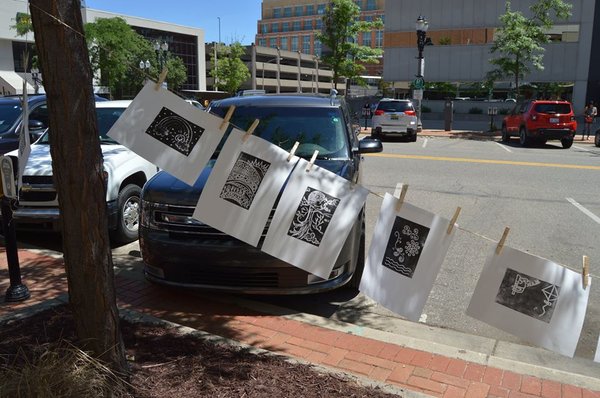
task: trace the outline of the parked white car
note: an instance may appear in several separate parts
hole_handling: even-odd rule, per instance
[[[106,199],[108,208],[110,233],[113,240],[120,243],[127,243],[138,239],[139,214],[141,189],[147,180],[157,173],[157,167],[129,150],[106,135],[111,127],[132,101],[107,101],[96,103],[97,116],[101,147],[107,179]],[[52,162],[50,152],[48,131],[36,143],[31,145],[31,153],[23,177],[23,184],[19,193],[19,204],[13,215],[18,229],[38,229],[45,226],[58,230],[59,212],[57,195],[52,176]],[[17,156],[17,150],[6,155]]]
[[[411,101],[403,99],[384,99],[380,100],[375,110],[372,120],[372,130],[371,135],[375,138],[381,138],[386,135],[406,137],[410,141],[416,141],[417,137],[417,118],[415,110]]]

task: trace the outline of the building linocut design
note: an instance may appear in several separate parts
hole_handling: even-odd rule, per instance
[[[507,268],[500,287],[496,296],[496,302],[509,308],[549,324],[559,295],[560,287],[554,284],[540,280],[514,270]]]
[[[270,166],[269,162],[243,152],[241,152],[230,173],[224,185],[220,194],[220,198],[235,204],[245,209],[249,209],[260,186]]]
[[[202,135],[205,129],[197,125],[178,115],[164,106],[145,132],[146,133],[170,147],[186,156],[188,156]]]
[[[407,277],[412,278],[415,271],[426,240],[430,230],[429,228],[415,223],[400,217],[396,217],[391,232],[382,262],[382,265],[390,269]]]
[[[340,200],[321,191],[308,187],[305,192],[288,231],[288,235],[296,238],[316,246],[319,246],[330,223],[334,213],[340,202]]]

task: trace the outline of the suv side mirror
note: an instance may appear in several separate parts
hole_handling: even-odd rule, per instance
[[[383,146],[382,142],[378,139],[373,138],[369,137],[366,137],[359,141],[359,147],[358,149],[359,153],[377,153],[383,151]]]
[[[28,127],[29,131],[38,132],[45,129],[46,127],[46,125],[42,122],[38,120],[29,120],[28,125]]]

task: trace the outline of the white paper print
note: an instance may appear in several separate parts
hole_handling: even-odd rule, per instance
[[[329,277],[342,247],[366,200],[368,190],[314,164],[309,172],[305,170],[308,164],[306,160],[300,159],[287,184],[279,202],[262,248],[263,251],[306,271],[325,279]]]
[[[583,290],[581,274],[561,266],[548,260],[504,246],[500,255],[496,255],[494,245],[487,260],[468,307],[467,314],[486,323],[515,335],[529,342],[570,357],[574,355],[583,324],[591,286]]]
[[[398,199],[387,193],[383,201],[373,235],[360,285],[361,291],[386,308],[413,321],[418,321],[437,275],[440,269],[456,230],[454,227],[451,234],[446,234],[450,221],[405,202],[398,213],[396,207]]]
[[[193,217],[227,234],[252,245],[257,246],[277,197],[299,158],[295,157],[287,162],[288,152],[256,136],[250,136],[244,143],[242,138],[245,133],[234,128],[222,149],[199,199]]]
[[[129,149],[190,185],[193,185],[215,150],[224,135],[220,130],[222,119],[189,104],[181,98],[164,89],[155,90],[156,83],[149,81],[142,89],[108,132],[109,136]]]

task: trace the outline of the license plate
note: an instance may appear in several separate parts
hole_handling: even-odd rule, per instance
[[[391,120],[398,120],[398,115],[394,114],[390,115]]]
[[[559,123],[559,118],[551,118],[549,119],[550,123]]]

